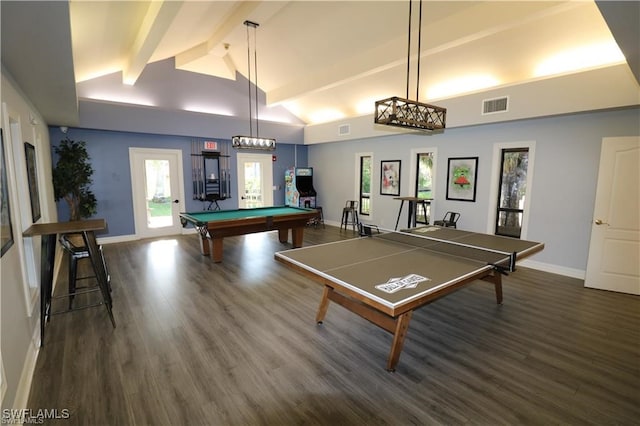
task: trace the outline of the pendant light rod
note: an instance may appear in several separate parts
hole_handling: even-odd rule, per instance
[[[421,50],[422,15],[422,0],[420,0],[419,3],[418,28],[417,53],[417,63],[416,86],[416,101],[419,101],[420,72]],[[409,12],[407,52],[407,70],[406,93],[406,98],[409,99],[410,84],[411,42],[412,34],[411,30],[413,17],[412,19],[413,0],[409,0]]]
[[[409,99],[410,79],[410,67],[411,45],[411,38],[412,16],[412,0],[409,0],[409,10],[408,17],[409,15],[408,26],[407,55],[406,88],[406,98]]]
[[[421,42],[422,20],[422,0],[420,0],[419,6],[418,33],[418,38],[417,61],[417,66],[416,89],[416,101],[420,102],[419,101],[419,95],[420,75],[420,71],[421,49]]]

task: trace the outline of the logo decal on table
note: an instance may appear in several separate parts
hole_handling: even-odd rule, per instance
[[[383,291],[387,293],[394,293],[402,289],[416,288],[419,283],[425,281],[429,281],[432,279],[415,274],[410,274],[400,278],[390,278],[387,282],[383,284],[379,284],[374,287],[377,289]]]

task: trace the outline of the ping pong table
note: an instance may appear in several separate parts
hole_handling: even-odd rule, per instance
[[[276,253],[274,257],[288,267],[324,285],[323,295],[316,316],[317,323],[322,324],[331,300],[392,334],[393,340],[387,362],[387,370],[394,371],[398,363],[413,311],[459,289],[477,280],[484,280],[494,284],[497,304],[502,304],[502,274],[515,271],[516,261],[537,253],[545,247],[540,243],[437,226],[428,226],[401,231],[379,230],[359,238],[295,249]]]

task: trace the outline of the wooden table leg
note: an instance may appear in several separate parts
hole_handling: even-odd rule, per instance
[[[210,256],[210,246],[209,248],[210,243],[209,238],[205,236],[200,236],[200,240],[201,252],[204,256]]]
[[[329,287],[330,286],[325,286],[324,288],[323,295],[317,312],[316,319],[316,323],[321,324],[327,312],[329,304],[329,292],[334,290]]]
[[[304,227],[298,227],[296,228],[292,228],[292,243],[295,248],[299,248],[303,246]]]
[[[210,251],[211,259],[216,263],[222,262],[223,256],[223,237],[212,237],[210,240],[210,247],[211,245]]]
[[[497,304],[502,304],[503,300],[502,283],[502,274],[498,271],[493,271],[492,275],[482,278],[484,280],[493,283],[495,288],[496,300]]]
[[[287,243],[288,239],[288,228],[282,228],[278,229],[278,237],[280,242],[283,243]]]
[[[409,311],[400,315],[396,320],[396,326],[392,345],[387,364],[387,371],[395,371],[396,366],[399,361],[400,356],[413,311]]]

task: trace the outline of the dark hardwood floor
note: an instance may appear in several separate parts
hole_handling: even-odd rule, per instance
[[[331,305],[323,326],[313,322],[323,288],[273,260],[274,252],[291,246],[279,243],[274,232],[225,239],[224,262],[219,265],[200,255],[196,235],[105,245],[105,254],[112,278],[114,307],[117,328],[113,329],[103,307],[54,316],[48,325],[45,344],[40,350],[29,401],[29,409],[70,409],[70,419],[48,420],[45,424],[84,425],[437,425],[640,425],[640,301],[639,297],[588,289],[578,280],[523,268],[504,278],[504,305],[496,306],[492,284],[478,282],[415,312],[396,373],[384,370],[392,336],[339,306]],[[330,227],[305,230],[305,245],[352,237],[354,233]],[[58,282],[66,284],[65,267]]]

